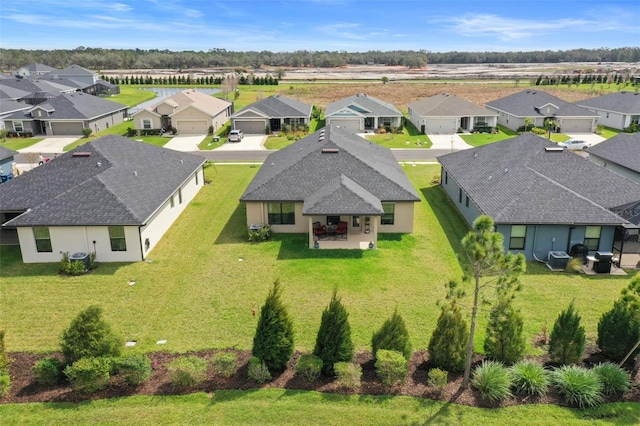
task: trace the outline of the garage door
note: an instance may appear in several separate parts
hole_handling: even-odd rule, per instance
[[[361,132],[364,130],[360,126],[360,119],[340,119],[332,118],[329,123],[331,125],[338,126],[343,129],[352,132]]]
[[[258,134],[263,135],[265,134],[266,122],[262,120],[258,121],[241,120],[237,120],[235,123],[235,128],[244,132],[244,134]]]
[[[457,129],[457,119],[453,118],[435,118],[431,119],[427,118],[425,129],[425,134],[451,134],[456,133]]]
[[[185,120],[181,120],[176,123],[177,132],[181,134],[208,134],[208,124],[206,120],[199,120],[195,121]]]
[[[53,135],[82,135],[83,123],[81,122],[51,122],[51,126]]]
[[[570,119],[563,119],[561,126],[561,132],[566,133],[591,133],[592,131],[591,124],[592,126],[592,120]]]

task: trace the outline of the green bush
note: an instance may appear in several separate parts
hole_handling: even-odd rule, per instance
[[[510,372],[512,380],[512,388],[516,394],[523,396],[534,396],[539,397],[545,394],[549,385],[549,375],[543,366],[533,361],[524,360],[517,363],[511,367]]]
[[[323,363],[323,373],[330,375],[334,373],[333,366],[336,362],[349,362],[353,360],[354,346],[351,339],[351,331],[347,316],[349,315],[335,290],[328,307],[324,310],[322,314],[320,327],[317,334],[315,346],[313,354],[320,358]]]
[[[595,371],[572,365],[565,365],[553,371],[552,376],[552,381],[553,385],[566,404],[581,408],[585,408],[597,405],[603,402],[603,398],[602,394],[603,386],[599,376]]]
[[[475,369],[471,381],[472,386],[478,390],[483,398],[491,403],[500,402],[512,396],[510,391],[511,385],[511,378],[508,369],[502,363],[494,361],[485,361]]]
[[[628,304],[620,300],[615,302],[613,308],[609,311],[604,313],[601,317],[598,324],[598,348],[609,358],[617,362],[621,361],[631,350],[640,338],[640,321],[638,317],[630,308]]]
[[[92,131],[92,129],[90,128],[84,128],[83,127],[82,132],[85,138],[87,138],[91,135]]]
[[[5,332],[4,330],[0,330],[0,371],[8,371],[11,362],[6,351],[4,341]]]
[[[547,130],[543,128],[537,127],[533,127],[530,131],[535,134],[540,135],[545,135],[547,134]]]
[[[137,386],[144,383],[151,376],[152,370],[151,363],[147,356],[140,354],[135,355],[130,355],[121,357],[115,360],[115,368],[118,374],[123,376],[126,383]]]
[[[447,385],[448,381],[448,372],[444,370],[437,368],[433,368],[428,372],[427,379],[427,386],[433,389],[436,394],[441,395],[444,391]]]
[[[381,349],[401,352],[406,360],[410,359],[412,352],[412,348],[405,322],[402,317],[398,312],[396,307],[391,318],[385,321],[380,329],[372,335],[372,352],[375,360],[377,357],[377,352]]]
[[[226,378],[230,378],[235,373],[237,365],[237,354],[230,352],[220,352],[215,354],[212,358],[211,363],[215,372]]]
[[[569,306],[566,311],[562,311],[556,320],[550,335],[549,346],[549,354],[552,361],[565,365],[578,363],[581,359],[585,348],[585,332],[584,327],[580,324],[581,318],[575,310],[573,302]]]
[[[336,377],[336,383],[339,388],[346,389],[358,389],[361,385],[362,369],[361,365],[350,362],[338,362],[334,364],[334,370]]]
[[[4,397],[9,393],[11,385],[11,379],[9,373],[6,371],[0,371],[0,398]]]
[[[265,304],[262,306],[253,342],[252,355],[262,360],[270,371],[275,371],[279,372],[285,370],[293,352],[294,344],[293,323],[284,305],[281,300],[281,290],[279,280],[276,280],[266,299]]]
[[[469,333],[466,322],[463,317],[459,307],[455,302],[451,302],[442,306],[441,313],[431,337],[428,345],[429,357],[430,362],[437,367],[452,372],[460,372],[464,370],[466,357],[466,351],[469,339]]]
[[[170,363],[167,368],[172,383],[179,386],[192,386],[203,383],[206,379],[207,365],[207,361],[197,356],[180,356]]]
[[[256,357],[251,357],[248,362],[248,374],[249,378],[260,384],[264,383],[272,379],[272,377],[268,368],[263,361]]]
[[[59,381],[62,375],[62,363],[58,359],[51,357],[47,357],[36,362],[32,369],[35,379],[39,384],[46,385],[54,385]]]
[[[603,387],[603,394],[608,395],[622,394],[631,390],[632,383],[629,374],[623,369],[612,363],[601,363],[597,365],[592,369],[599,377]]]
[[[385,385],[392,386],[399,384],[404,383],[408,370],[408,361],[401,352],[392,350],[379,349],[377,353],[377,358],[375,364],[376,373],[381,380]]]
[[[64,373],[74,389],[90,393],[104,388],[108,385],[112,366],[112,359],[107,357],[84,357],[69,365],[64,369]]]
[[[490,311],[487,327],[484,347],[486,355],[491,358],[506,364],[512,364],[520,360],[524,355],[526,348],[526,342],[523,335],[523,319],[521,313],[513,307],[511,298],[500,298]]]
[[[249,229],[248,234],[248,240],[251,242],[262,242],[266,241],[270,239],[272,235],[271,229],[269,225],[264,225],[261,229],[255,230]]]
[[[295,371],[303,377],[307,382],[312,382],[318,379],[322,370],[323,364],[322,359],[317,356],[310,354],[304,354],[300,355],[296,363]]]
[[[66,364],[72,364],[81,358],[90,357],[115,357],[119,356],[123,345],[122,339],[112,332],[110,326],[102,318],[102,309],[96,305],[88,307],[85,311],[80,312],[70,325],[70,327],[63,332],[61,340],[61,348]]]

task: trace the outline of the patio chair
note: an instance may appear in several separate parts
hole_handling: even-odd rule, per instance
[[[314,222],[313,225],[313,232],[314,236],[321,236],[326,235],[327,231],[326,232],[326,227],[325,225],[321,225],[320,222]]]
[[[344,238],[346,238],[347,234],[348,223],[343,221],[340,221],[337,226],[334,232],[335,232],[336,235],[340,235]]]

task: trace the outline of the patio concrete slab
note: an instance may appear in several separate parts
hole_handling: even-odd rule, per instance
[[[244,151],[267,150],[264,146],[264,142],[268,136],[262,135],[245,135],[241,142],[228,142],[217,148],[216,147],[216,151]]]
[[[198,145],[205,139],[206,135],[198,134],[200,135],[177,135],[172,138],[168,143],[164,145],[165,148],[186,152],[198,151],[199,149]]]
[[[18,150],[18,152],[23,153],[63,153],[63,148],[67,145],[81,138],[82,136],[62,136],[58,137],[48,137],[37,143],[31,146]]]

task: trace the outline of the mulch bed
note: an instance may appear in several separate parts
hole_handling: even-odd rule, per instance
[[[428,360],[428,351],[415,352],[412,357],[406,382],[402,386],[390,387],[382,384],[376,376],[372,354],[367,351],[357,352],[353,361],[363,366],[362,387],[354,391],[346,391],[337,387],[333,378],[323,377],[311,383],[306,381],[299,375],[295,374],[294,366],[300,353],[295,354],[287,369],[270,382],[260,385],[247,378],[247,363],[251,355],[250,351],[232,351],[237,354],[238,368],[235,374],[230,378],[224,378],[209,370],[207,381],[197,386],[189,387],[178,387],[171,383],[166,366],[181,354],[157,352],[147,354],[153,365],[152,375],[145,383],[137,387],[128,385],[120,377],[114,377],[107,388],[90,394],[73,390],[69,384],[65,382],[55,386],[44,386],[35,382],[31,367],[40,359],[49,356],[62,357],[61,353],[45,354],[36,354],[21,352],[8,353],[13,362],[10,367],[11,389],[8,395],[0,399],[0,403],[59,402],[74,402],[137,395],[179,395],[202,391],[207,392],[223,389],[245,390],[259,388],[279,388],[345,394],[380,395],[402,395],[446,401],[476,407],[497,407],[481,399],[479,393],[470,388],[460,392],[459,388],[462,381],[462,374],[449,374],[449,382],[443,394],[436,394],[426,384],[428,371],[432,368]],[[554,392],[550,390],[544,397],[535,399],[515,397],[503,402],[501,406],[535,403],[564,405]],[[627,401],[640,402],[640,390],[636,386],[633,391],[614,401]],[[597,352],[592,352],[586,355],[584,363],[587,367],[603,360]],[[208,350],[190,353],[208,360],[218,351]],[[544,357],[537,357],[538,362],[545,362]]]

